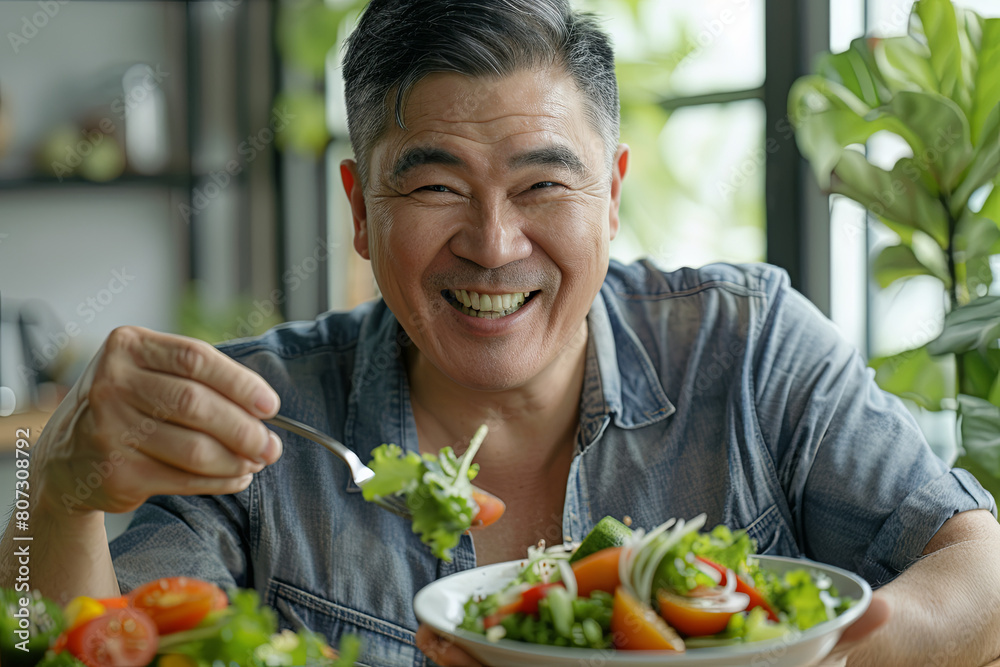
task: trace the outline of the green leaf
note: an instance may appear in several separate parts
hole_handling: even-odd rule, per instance
[[[943,192],[951,193],[958,183],[962,173],[970,163],[974,154],[968,122],[963,112],[956,103],[946,97],[929,92],[901,91],[892,100],[889,108],[920,138],[923,147],[913,146],[916,165],[930,169]]]
[[[931,270],[919,261],[910,247],[901,244],[884,248],[874,260],[872,266],[872,273],[881,288],[885,288],[897,280],[919,275],[932,275]]]
[[[987,395],[987,399],[994,405],[1000,407],[1000,374],[995,373],[992,384]]]
[[[958,389],[960,393],[988,399],[992,386],[997,378],[997,370],[991,363],[989,359],[976,350],[971,350],[960,354],[958,360],[963,371],[961,375],[962,381]]]
[[[925,232],[942,247],[948,247],[948,215],[939,199],[932,195],[920,181],[920,169],[912,159],[905,158],[898,160],[890,172],[870,164],[864,156],[855,151],[847,150],[843,154],[834,171],[834,177],[831,182],[832,192],[842,194],[860,203],[876,214]]]
[[[876,370],[875,380],[881,388],[900,397],[910,399],[925,409],[936,411],[943,409],[942,402],[955,396],[955,382],[954,361],[948,357],[943,359],[931,357],[926,346],[890,356],[872,359],[868,364]]]
[[[878,68],[890,90],[895,93],[905,90],[918,91],[939,91],[938,83],[930,62],[930,53],[926,46],[922,45],[910,36],[880,39],[875,45],[874,52]]]
[[[927,346],[930,353],[934,355],[965,352],[969,350],[978,349],[984,354],[989,346],[1000,334],[1000,297],[986,296],[959,307],[947,314],[941,335]]]
[[[952,198],[951,207],[952,215],[957,217],[966,205],[970,196],[979,188],[996,179],[1000,170],[1000,103],[990,113],[984,125],[981,143],[976,149],[972,160],[963,178],[961,185],[957,187]]]
[[[973,460],[994,478],[1000,477],[1000,408],[990,402],[983,399],[962,394],[958,398],[961,421],[962,447],[965,451],[964,457]]]
[[[985,257],[1000,253],[1000,228],[993,220],[977,215],[966,209],[964,214],[957,224],[954,249],[956,262],[965,263],[979,257]]]
[[[977,67],[974,80],[972,113],[970,117],[971,135],[975,145],[979,144],[980,138],[988,116],[1000,102],[1000,78],[997,74],[1000,70],[1000,18],[983,19],[979,18],[977,22],[968,26],[968,30],[978,29],[977,39],[973,40],[977,51]]]
[[[994,182],[992,190],[978,213],[980,217],[989,219],[1000,228],[1000,178],[996,178]]]
[[[931,68],[938,83],[937,89],[944,95],[957,101],[962,99],[963,92],[967,96],[967,91],[962,91],[961,54],[955,10],[950,0],[920,0],[914,4],[914,12],[919,18],[923,33],[929,47]]]
[[[883,114],[868,115],[873,111],[845,87],[816,75],[809,75],[796,80],[789,93],[788,104],[789,119],[796,128],[796,140],[801,151],[809,160],[821,188],[828,189],[830,175],[848,145],[866,142],[871,135],[880,130],[905,130],[896,119]]]
[[[868,106],[872,108],[880,106],[892,96],[880,75],[872,53],[868,46],[868,38],[860,37],[853,40],[846,51],[836,54],[826,54],[819,62],[816,69],[818,74],[842,85]]]

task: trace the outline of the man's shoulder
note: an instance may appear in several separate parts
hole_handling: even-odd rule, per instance
[[[217,345],[218,349],[229,356],[239,360],[262,354],[272,354],[283,359],[292,359],[323,352],[331,354],[346,353],[352,354],[362,338],[373,333],[378,326],[371,326],[372,319],[381,319],[388,311],[381,299],[363,303],[350,311],[333,311],[321,314],[313,320],[293,321],[277,325],[261,335],[227,341]]]
[[[768,300],[790,284],[787,273],[781,268],[763,263],[743,264],[716,263],[697,268],[686,267],[670,271],[663,270],[646,258],[630,264],[623,264],[616,261],[611,261],[605,284],[617,298],[632,301],[649,301],[680,298],[701,293],[707,290],[722,290],[737,296],[759,297]]]

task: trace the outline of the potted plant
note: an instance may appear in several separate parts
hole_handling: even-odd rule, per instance
[[[800,150],[809,161],[822,188],[859,202],[898,236],[898,243],[887,246],[873,259],[872,274],[881,287],[922,274],[938,278],[946,316],[941,334],[928,344],[870,362],[880,386],[931,411],[954,410],[958,415],[960,452],[957,464],[970,470],[997,498],[1000,485],[1000,299],[991,289],[995,279],[989,258],[1000,251],[1000,19],[986,19],[971,11],[954,7],[948,0],[919,0],[912,8],[907,36],[855,39],[844,53],[824,55],[815,74],[798,79],[789,93],[789,114]],[[892,132],[907,143],[912,153],[887,170],[872,164],[859,148],[878,131]]]

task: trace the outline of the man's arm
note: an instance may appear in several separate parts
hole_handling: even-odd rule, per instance
[[[123,512],[135,509],[153,495],[217,495],[238,493],[249,485],[254,474],[281,456],[281,441],[259,420],[275,415],[280,402],[276,393],[259,375],[201,341],[130,327],[116,329],[55,413],[32,448],[29,477],[32,541],[14,541],[14,529],[9,524],[0,543],[0,587],[29,586],[63,603],[75,595],[114,596],[120,592],[103,523],[105,511]],[[31,578],[21,582],[23,564]],[[85,498],[76,494],[81,487],[86,488]]]
[[[975,510],[955,515],[944,524],[926,547],[924,555],[895,579],[878,590],[875,596],[887,602],[892,611],[888,622],[876,631],[858,641],[841,644],[825,665],[922,667],[926,666],[958,667],[963,666],[980,667],[1000,657],[1000,525],[987,510]]]

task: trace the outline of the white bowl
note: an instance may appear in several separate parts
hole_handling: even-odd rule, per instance
[[[835,619],[817,625],[803,632],[790,634],[782,638],[723,647],[691,649],[683,653],[603,650],[556,647],[503,639],[493,643],[481,635],[456,628],[464,616],[464,604],[472,595],[485,595],[499,590],[515,577],[525,561],[520,560],[486,566],[454,574],[431,583],[416,594],[413,605],[417,617],[488,667],[521,667],[563,665],[579,667],[667,665],[671,667],[744,667],[748,665],[765,667],[799,667],[814,663],[829,654],[845,629],[862,615],[870,604],[872,592],[868,584],[858,576],[842,569],[808,560],[764,555],[757,557],[762,568],[778,573],[803,568],[828,576],[839,594],[857,600],[853,606]]]

